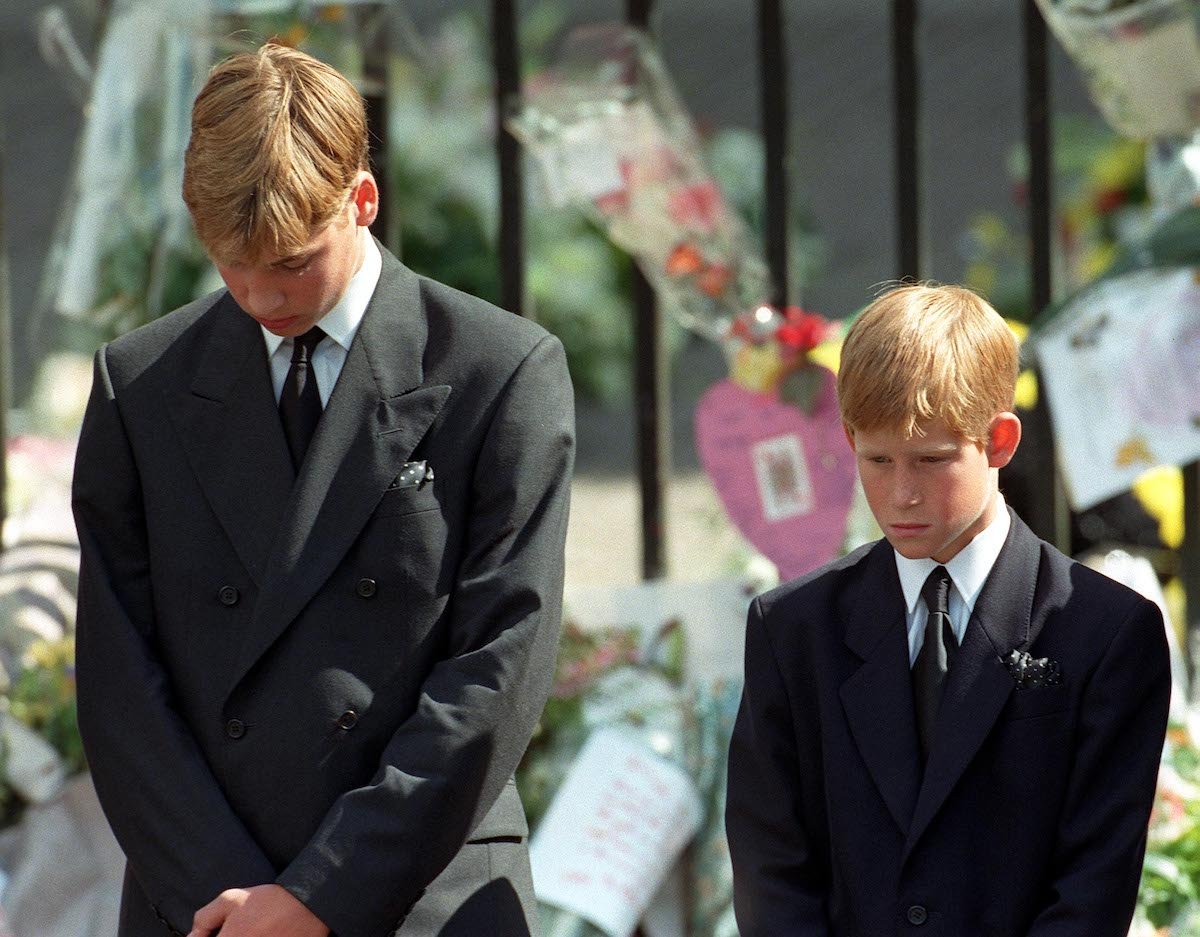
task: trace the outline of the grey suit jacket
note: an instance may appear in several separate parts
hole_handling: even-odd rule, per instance
[[[280,882],[341,937],[535,933],[524,814],[511,778],[548,694],[560,625],[564,543],[574,446],[572,393],[560,342],[536,325],[413,273],[385,251],[382,276],[298,476],[293,472],[274,401],[260,330],[224,290],[191,304],[100,349],[77,457],[73,502],[83,555],[78,624],[79,722],[97,791],[129,863],[120,937],[156,937],[190,928],[193,912],[228,887]],[[427,460],[435,479],[418,487],[392,485],[406,461]]]

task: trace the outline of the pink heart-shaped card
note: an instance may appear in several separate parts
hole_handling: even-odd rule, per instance
[[[783,579],[794,578],[835,558],[844,540],[856,475],[853,454],[844,437],[836,396],[836,380],[831,370],[820,368],[821,380],[814,397],[811,415],[771,394],[753,392],[728,379],[713,386],[702,398],[695,413],[695,437],[699,456],[731,519],[751,544],[776,564]]]

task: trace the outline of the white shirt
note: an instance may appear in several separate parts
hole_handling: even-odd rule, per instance
[[[909,559],[896,552],[896,563],[906,605],[906,618],[911,667],[923,645],[928,609],[920,595],[921,589],[929,575],[938,565],[945,565],[952,582],[948,601],[951,624],[960,646],[961,645],[977,598],[1003,546],[1010,527],[1010,519],[1002,496],[997,492],[998,509],[992,522],[946,564],[939,564],[931,558]]]
[[[359,270],[355,273],[338,303],[316,323],[326,334],[313,353],[311,361],[312,372],[316,377],[322,408],[326,406],[346,360],[347,353],[360,325],[368,304],[378,284],[382,267],[382,258],[373,238],[362,229],[361,237],[365,240],[364,258]],[[290,367],[294,344],[293,339],[280,337],[260,326],[265,340],[275,398],[278,403]]]

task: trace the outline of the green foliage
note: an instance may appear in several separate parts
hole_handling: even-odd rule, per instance
[[[585,720],[584,702],[606,677],[623,668],[639,668],[639,672],[668,680],[678,686],[683,678],[685,640],[682,625],[673,619],[664,624],[647,647],[641,647],[641,632],[635,627],[612,627],[586,631],[569,620],[565,623],[559,649],[554,681],[550,696],[516,776],[517,784],[532,827],[536,827],[566,775],[574,756],[582,746],[592,728]],[[642,715],[635,706],[626,715],[631,723],[640,723]]]
[[[1173,841],[1162,845],[1147,854],[1143,869],[1140,900],[1149,921],[1156,927],[1169,927],[1188,906],[1200,903],[1200,802],[1191,802],[1186,809],[1190,825],[1186,832]]]
[[[1121,243],[1138,234],[1148,211],[1143,143],[1122,138],[1094,119],[1066,116],[1055,121],[1053,150],[1056,215],[1053,235],[1066,292],[1102,276],[1118,256]],[[1028,323],[1043,310],[1030,309],[1030,240],[1028,234],[1013,227],[999,212],[979,212],[973,219],[963,240],[963,253],[967,264],[963,277],[964,284],[986,295],[993,306],[1007,318]],[[1010,153],[1009,168],[1020,204],[1028,197],[1028,154],[1021,146]]]
[[[9,693],[10,710],[13,716],[35,731],[51,744],[63,759],[69,776],[85,770],[86,762],[77,723],[74,665],[75,640],[69,638],[54,642],[39,642],[30,649],[28,663],[14,681]]]
[[[1200,752],[1184,726],[1174,724],[1168,732],[1156,799],[1152,816],[1138,902],[1141,911],[1149,922],[1158,929],[1177,925],[1181,917],[1200,906]]]

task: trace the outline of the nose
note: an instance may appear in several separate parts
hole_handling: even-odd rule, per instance
[[[912,507],[921,502],[921,492],[919,483],[915,473],[902,468],[896,472],[893,494],[894,503],[898,507]]]
[[[266,317],[283,306],[285,298],[282,292],[269,284],[249,282],[245,288],[245,301],[248,312],[258,317]]]

